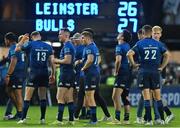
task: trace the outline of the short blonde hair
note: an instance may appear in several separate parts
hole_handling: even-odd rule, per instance
[[[18,43],[23,37],[23,35],[20,35],[18,38]]]
[[[162,32],[162,28],[159,26],[154,26],[152,29],[152,31],[158,31]]]

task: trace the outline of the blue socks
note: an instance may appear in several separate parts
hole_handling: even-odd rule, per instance
[[[115,113],[115,119],[119,120],[120,122],[120,111],[116,110]]]
[[[69,102],[71,103],[68,103],[68,107],[69,115],[69,121],[74,121],[74,106],[73,102]]]
[[[91,106],[90,108],[91,120],[93,122],[97,122],[96,110],[96,106]]]
[[[147,121],[151,121],[152,120],[151,111],[150,100],[144,100],[145,113],[147,120]]]
[[[45,119],[46,108],[47,104],[46,105],[46,100],[44,99],[45,100],[41,100],[40,103],[41,115],[41,119],[40,117],[41,121],[43,119]]]
[[[124,121],[129,121],[129,113],[125,113],[124,116]]]
[[[164,114],[163,107],[162,100],[158,100],[160,101],[157,101],[158,110],[162,121],[163,119],[164,121]]]
[[[84,116],[86,116],[86,107],[82,107],[81,115]]]
[[[63,117],[64,108],[65,104],[63,104],[59,103],[58,106],[58,116],[57,120],[60,121],[62,121]]]
[[[27,114],[28,108],[29,110],[30,101],[25,100],[24,103],[22,117],[22,119],[25,119]]]

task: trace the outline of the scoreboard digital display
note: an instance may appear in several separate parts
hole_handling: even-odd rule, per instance
[[[124,29],[128,29],[132,32],[137,32],[138,28],[141,24],[140,19],[140,4],[139,0],[113,0],[116,2],[105,2],[98,0],[33,0],[31,4],[31,17],[29,18],[33,19],[35,30],[40,31],[47,32],[51,31],[52,32],[57,32],[60,28],[65,27],[66,27],[71,31],[76,31],[80,30],[85,27],[90,27],[94,28],[97,32],[120,32]]]

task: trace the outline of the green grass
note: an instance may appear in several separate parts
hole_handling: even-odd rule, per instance
[[[59,127],[57,126],[51,125],[52,122],[56,120],[57,108],[58,107],[49,107],[47,108],[46,121],[47,124],[45,125],[41,125],[39,124],[39,120],[40,114],[39,107],[33,107],[31,106],[28,113],[28,117],[31,117],[27,120],[27,124],[19,125],[18,125],[16,121],[10,120],[12,121],[7,121],[3,120],[3,116],[5,109],[5,107],[0,107],[0,127]],[[87,125],[88,121],[89,120],[84,120],[76,121],[74,126],[73,127],[110,127],[145,127],[142,125],[134,124],[134,123],[136,116],[136,108],[131,108],[130,119],[131,124],[129,125],[108,125],[107,122],[98,122],[98,124],[93,126],[91,125]],[[180,120],[179,122],[180,116],[180,109],[178,108],[171,108],[172,111],[175,115],[175,119],[169,124],[162,127],[176,127],[180,126]],[[104,116],[103,115],[102,111],[99,107],[97,111],[98,119],[99,119]],[[114,109],[111,107],[109,107],[110,113],[111,111],[112,116],[114,116]],[[64,117],[67,117],[68,113],[66,108],[64,115]],[[64,127],[71,127],[73,126],[64,125]],[[123,120],[123,113],[122,111],[121,117]],[[154,126],[152,127],[156,127],[158,126]],[[65,122],[67,122],[66,120]]]

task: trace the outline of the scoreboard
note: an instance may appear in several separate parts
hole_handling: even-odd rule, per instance
[[[114,2],[106,0],[50,0],[32,0],[31,3],[30,9],[29,9],[31,14],[29,18],[33,20],[34,25],[33,26],[35,30],[45,32],[57,32],[60,28],[65,27],[66,27],[71,31],[79,31],[86,27],[90,27],[94,29],[95,29],[96,32],[110,32],[108,33],[116,32],[120,32],[124,29],[127,29],[135,33],[141,25],[142,18],[141,11],[142,13],[142,8],[141,4],[139,0],[114,0]]]

